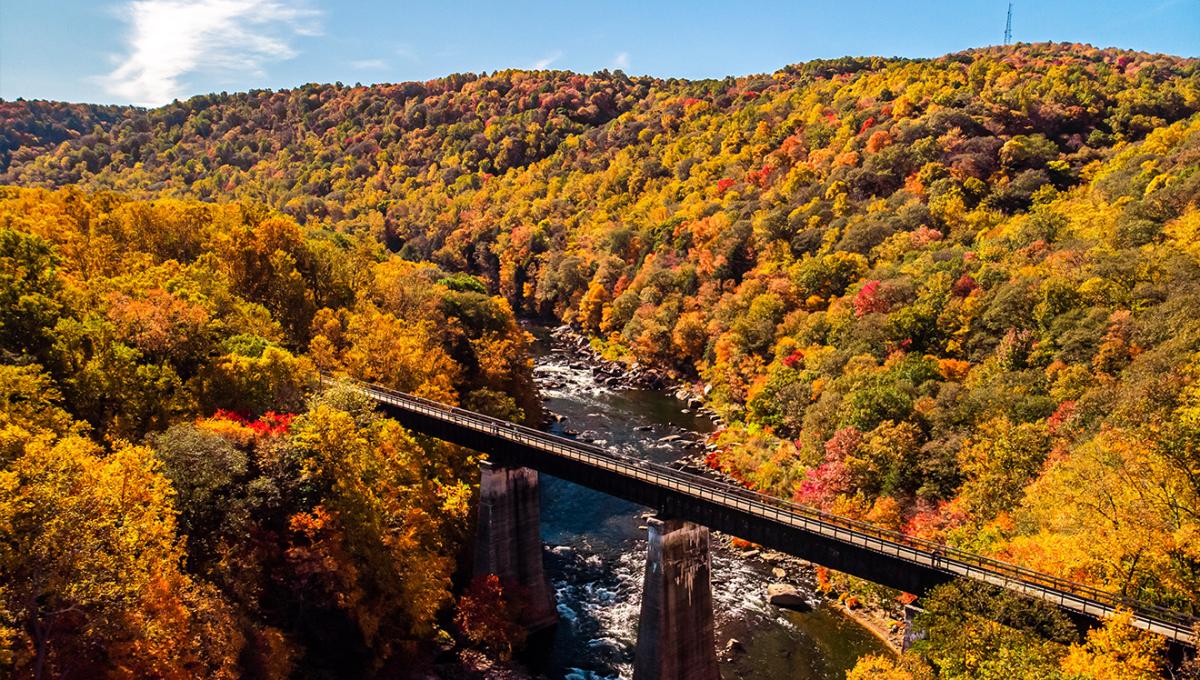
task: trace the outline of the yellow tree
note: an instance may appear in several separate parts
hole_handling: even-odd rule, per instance
[[[1090,630],[1085,643],[1072,645],[1069,652],[1062,662],[1062,668],[1067,677],[1091,680],[1156,680],[1162,677],[1165,642],[1163,638],[1131,626],[1132,612],[1120,609],[1102,627]]]
[[[0,451],[0,469],[22,454],[25,443],[30,436],[43,435],[59,436],[80,432],[83,428],[60,406],[62,397],[50,378],[35,365],[19,366],[0,364]]]
[[[1010,510],[1021,498],[1024,487],[1039,469],[1049,449],[1049,440],[1044,428],[1032,423],[1015,424],[1004,417],[998,417],[983,423],[959,453],[959,463],[966,479],[960,495],[977,520],[986,521],[998,513]]]
[[[378,383],[447,403],[457,404],[457,395],[454,386],[458,380],[460,369],[438,341],[438,329],[428,319],[409,323],[369,305],[364,309],[352,314],[345,332],[347,347],[342,356],[342,363],[353,376],[363,380]]]
[[[880,655],[867,655],[859,659],[854,667],[847,672],[845,680],[931,680],[934,676],[928,664],[915,655],[911,654],[906,654],[898,658],[891,658]]]
[[[302,405],[305,392],[314,382],[316,377],[315,366],[307,357],[294,355],[280,347],[255,339],[254,346],[239,348],[211,362],[199,379],[200,404],[209,412],[218,407],[256,416],[268,410],[296,410]]]
[[[123,446],[104,457],[94,443],[72,435],[56,443],[46,436],[26,440],[23,454],[0,478],[0,604],[8,630],[22,630],[11,650],[11,664],[18,674],[39,678],[48,676],[185,677],[197,674],[235,678],[237,657],[242,643],[227,606],[181,571],[182,551],[176,533],[170,485],[160,473],[154,453],[146,447]]]
[[[302,474],[321,499],[312,509],[291,517],[292,544],[287,553],[294,570],[303,577],[308,592],[324,596],[358,625],[365,644],[375,650],[377,659],[386,659],[397,640],[430,633],[436,612],[449,601],[453,538],[467,518],[462,489],[459,484],[444,484],[436,478],[437,462],[393,421],[380,419],[361,426],[350,413],[320,403],[297,421],[294,441],[302,456]]]
[[[1195,498],[1185,476],[1166,462],[1151,436],[1114,429],[1103,432],[1048,468],[1026,491],[1024,506],[1018,516],[1033,531],[1013,539],[1007,547],[1009,556],[1037,569],[1079,580],[1091,581],[1132,596],[1158,598],[1171,592],[1196,593],[1195,574],[1185,566],[1198,558],[1192,537],[1200,534],[1200,524],[1195,515]]]

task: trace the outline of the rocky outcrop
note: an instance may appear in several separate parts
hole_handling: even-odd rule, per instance
[[[568,346],[573,355],[579,358],[579,362],[572,362],[572,367],[590,369],[596,376],[599,382],[610,387],[631,387],[649,389],[664,389],[674,382],[669,375],[662,371],[635,363],[629,365],[619,362],[606,359],[593,349],[588,339],[569,326],[563,325],[554,329],[551,333],[554,338]]]
[[[636,362],[629,364],[606,359],[592,347],[591,341],[570,325],[562,325],[552,330],[551,335],[557,345],[553,351],[566,353],[573,358],[569,364],[572,368],[591,371],[601,385],[617,388],[631,388],[667,390],[686,405],[683,413],[694,413],[708,419],[718,427],[725,427],[726,423],[722,417],[706,405],[704,399],[711,390],[711,385],[705,385],[702,390],[698,385],[682,380],[678,376],[659,369],[644,366]],[[553,382],[544,386],[554,388],[562,385]],[[704,446],[697,441],[691,447],[698,448]]]

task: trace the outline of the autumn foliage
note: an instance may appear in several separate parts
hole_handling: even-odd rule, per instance
[[[0,103],[0,182],[0,242],[0,414],[3,651],[22,673],[40,660],[58,672],[149,671],[327,668],[344,661],[327,650],[347,650],[355,671],[387,673],[407,641],[429,640],[455,600],[448,580],[465,513],[467,455],[407,437],[346,395],[312,396],[317,370],[339,372],[507,418],[533,419],[538,408],[520,315],[575,324],[614,356],[694,384],[726,421],[705,461],[746,486],[1184,611],[1200,612],[1200,486],[1200,245],[1200,61],[1082,45],[1044,43],[976,49],[935,59],[846,58],[796,64],[767,75],[694,82],[602,73],[505,71],[375,87],[327,85],[194,98],[152,110],[29,102]],[[948,650],[938,677],[971,676],[1015,644],[1028,651],[1005,677],[1062,670],[1067,646],[1047,648],[971,622],[970,632],[992,655],[953,670]],[[100,545],[107,562],[88,572],[51,560],[34,581],[32,558],[74,541]],[[1116,668],[1107,649],[1142,645],[1119,627],[1071,654],[1071,670]],[[122,557],[129,522],[148,532],[142,567]],[[148,495],[139,506],[121,505],[115,479],[140,479]],[[893,669],[876,659],[868,669],[881,677],[926,677],[920,663]],[[213,644],[162,646],[161,631],[189,631]],[[56,513],[81,518],[72,528],[45,523]],[[496,600],[483,588],[468,603]]]
[[[259,207],[166,200],[141,203],[112,193],[0,189],[0,295],[6,302],[0,314],[0,660],[15,677],[289,677],[300,671],[391,675],[439,631],[438,613],[453,609],[452,580],[466,528],[475,462],[473,454],[435,441],[417,441],[353,392],[315,390],[316,368],[346,373],[516,419],[537,414],[526,341],[506,302],[488,295],[476,280],[397,260],[367,237],[330,239]]]

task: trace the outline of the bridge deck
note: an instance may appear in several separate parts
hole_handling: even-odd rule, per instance
[[[326,384],[347,384],[372,399],[414,430],[488,453],[500,461],[527,466],[788,552],[804,559],[916,594],[955,578],[966,578],[999,586],[1057,606],[1078,618],[1103,619],[1119,607],[1133,612],[1133,624],[1188,647],[1194,646],[1197,617],[1112,594],[1089,586],[828,513],[595,446],[385,388],[324,377]]]

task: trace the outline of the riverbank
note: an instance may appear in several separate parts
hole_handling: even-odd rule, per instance
[[[771,584],[791,586],[809,595],[809,606],[828,608],[852,622],[884,644],[892,653],[899,654],[904,630],[893,625],[901,610],[891,611],[874,603],[850,608],[841,598],[822,595],[818,586],[815,566],[804,560],[775,551],[765,550],[719,532],[713,532],[714,557],[743,562],[762,575],[760,595],[765,598],[765,592]],[[573,369],[591,371],[598,383],[612,389],[665,390],[682,403],[680,413],[703,417],[719,429],[725,422],[702,402],[703,390],[697,385],[677,380],[661,372],[606,359],[594,348],[589,340],[568,326],[561,326],[548,331],[554,345],[552,351],[565,355],[564,359]],[[737,482],[707,465],[704,457],[715,448],[706,435],[695,432],[678,432],[658,439],[658,444],[673,444],[683,450],[669,463],[679,468],[731,483]],[[601,445],[607,444],[606,435],[589,430],[577,431],[558,414],[551,412],[547,415],[568,434]],[[727,648],[724,654],[733,654],[737,640],[718,641],[718,648]],[[545,386],[551,389],[562,387],[552,380]]]
[[[694,385],[678,379],[661,370],[644,367],[636,363],[627,364],[605,358],[593,345],[591,340],[568,325],[561,325],[549,331],[552,338],[574,352],[574,358],[580,365],[594,372],[602,385],[614,388],[654,389],[667,391],[686,404],[689,411],[708,419],[717,427],[724,427],[724,419],[704,403],[702,391],[696,389]]]
[[[764,550],[752,544],[738,548],[739,539],[720,532],[712,532],[716,547],[741,560],[757,563],[770,570],[772,580],[763,586],[765,591],[775,584],[793,586],[823,599],[817,606],[825,606],[845,616],[876,637],[893,653],[899,655],[902,651],[904,628],[893,625],[895,621],[902,620],[902,610],[898,607],[893,611],[873,603],[850,606],[834,591],[825,595],[820,594],[815,565],[802,559],[776,551]]]
[[[867,607],[857,610],[842,605],[838,608],[862,627],[870,632],[888,647],[891,652],[898,656],[903,652],[904,627],[902,622],[899,626],[893,626],[893,621],[902,621],[902,618],[897,618],[894,614],[878,607]]]
[[[646,554],[645,508],[544,474],[542,478],[542,538],[547,546],[546,569],[559,604],[560,621],[553,641],[541,648],[542,660],[529,659],[529,666],[546,677],[574,680],[617,680],[632,676]],[[783,555],[742,558],[750,548],[715,533],[712,554],[712,575],[716,644],[723,676],[748,680],[839,680],[865,654],[889,654],[889,647],[818,593],[813,568]],[[540,326],[527,327],[534,337],[535,374],[547,412],[553,413],[546,426],[549,431],[596,444],[617,453],[681,468],[687,459],[700,466],[693,471],[702,474],[708,435],[720,426],[692,404],[681,401],[671,389],[610,379],[615,367],[590,365],[591,352],[579,352],[579,341],[563,331]],[[802,608],[785,609],[770,605],[765,587],[774,582],[790,582],[800,591]]]

